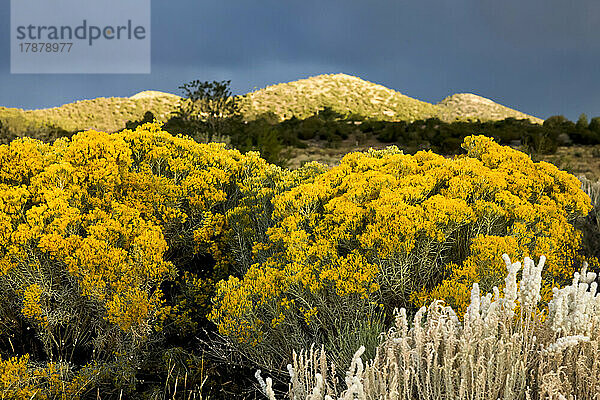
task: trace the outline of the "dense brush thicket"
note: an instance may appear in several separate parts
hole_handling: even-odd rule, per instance
[[[293,352],[319,342],[340,366],[351,361],[358,342],[366,346],[366,354],[374,357],[380,335],[393,320],[393,308],[405,307],[410,311],[434,298],[444,298],[461,315],[468,303],[470,284],[479,281],[483,291],[502,286],[503,270],[497,261],[503,252],[515,257],[547,255],[546,270],[540,279],[542,301],[549,301],[551,286],[566,284],[581,261],[582,235],[573,225],[592,208],[577,179],[547,163],[533,163],[526,155],[481,136],[466,137],[463,146],[467,153],[451,160],[427,151],[408,156],[393,146],[385,150],[349,154],[333,169],[314,162],[292,171],[268,163],[256,153],[226,149],[222,143],[200,144],[189,138],[173,136],[152,123],[113,134],[89,131],[48,143],[25,138],[0,146],[0,398],[172,398],[171,385],[187,385],[178,395],[198,394],[207,367],[225,361],[282,374]],[[239,380],[240,373],[215,369],[213,399],[223,381]]]
[[[243,231],[244,237],[228,225],[229,212],[237,206],[252,206],[253,196],[263,196],[270,186],[286,185],[278,168],[267,164],[254,153],[242,155],[219,144],[200,145],[190,139],[176,138],[151,124],[136,130],[112,135],[91,131],[75,135],[72,140],[60,139],[52,145],[29,139],[21,139],[0,147],[0,348],[3,355],[28,355],[30,362],[44,363],[43,375],[59,368],[61,384],[55,387],[51,379],[46,381],[51,390],[67,391],[70,399],[85,394],[88,388],[106,385],[116,390],[134,391],[139,382],[135,375],[144,368],[161,343],[177,341],[196,331],[203,322],[214,283],[228,275],[237,254],[243,258],[255,224],[260,228],[261,220],[243,220],[234,227]]]
[[[351,359],[356,343],[364,343],[371,355],[382,326],[394,307],[425,304],[436,298],[443,299],[462,316],[468,304],[470,286],[477,281],[487,291],[502,284],[504,270],[497,260],[504,252],[514,257],[547,255],[548,260],[542,288],[543,300],[549,300],[551,285],[567,283],[581,257],[582,239],[572,223],[591,209],[590,200],[580,189],[580,181],[548,163],[534,163],[527,155],[495,143],[489,138],[478,136],[465,139],[466,155],[450,159],[428,152],[406,155],[396,149],[349,154],[336,166],[309,182],[303,183],[274,197],[273,226],[267,232],[268,240],[255,244],[255,261],[242,279],[233,277],[219,283],[211,317],[222,334],[239,340],[239,349],[265,368],[282,370],[291,351],[315,341],[324,344],[337,365],[344,365]]]

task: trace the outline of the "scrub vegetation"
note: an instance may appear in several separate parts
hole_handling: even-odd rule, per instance
[[[39,134],[6,136],[0,147],[0,398],[7,399],[344,399],[596,399],[600,389],[600,297],[597,293],[600,249],[599,185],[593,177],[575,176],[540,158],[556,156],[563,147],[552,148],[553,138],[588,149],[600,140],[596,120],[582,116],[576,124],[557,116],[540,123],[526,119],[448,122],[437,116],[422,120],[386,121],[347,114],[329,104],[312,115],[298,115],[281,122],[277,113],[300,113],[294,104],[250,120],[243,119],[244,100],[231,97],[227,82],[194,82],[183,86],[185,93],[163,121],[150,112],[137,114],[113,132],[92,129],[74,133],[49,125],[34,125]],[[331,165],[312,160],[290,169],[289,148],[308,150],[320,142],[339,150],[347,140],[379,143],[379,147],[349,152]],[[0,129],[4,134],[13,132],[4,122]],[[474,127],[490,135],[468,133]]]

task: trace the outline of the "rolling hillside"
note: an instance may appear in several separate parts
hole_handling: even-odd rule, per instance
[[[353,114],[386,121],[415,120],[436,117],[449,122],[468,119],[499,120],[509,117],[528,118],[537,123],[542,120],[505,107],[490,100],[473,94],[455,94],[434,105],[409,97],[386,87],[344,74],[329,74],[273,85],[241,96],[241,109],[246,119],[254,119],[262,114],[274,112],[281,120],[293,117],[306,118],[325,106],[343,114]],[[127,98],[112,97],[78,101],[53,108],[34,110],[0,107],[0,121],[16,130],[25,131],[27,127],[48,124],[70,131],[95,129],[109,132],[124,128],[126,121],[140,119],[146,111],[151,111],[158,120],[165,121],[177,106],[180,97],[173,94],[154,91],[146,91]]]
[[[330,74],[317,76],[271,86],[249,93],[244,97],[242,110],[247,118],[253,118],[263,113],[272,112],[284,120],[291,117],[304,118],[310,116],[319,108],[328,107],[343,114],[352,113],[376,119],[391,121],[411,121],[433,117],[437,117],[446,122],[452,122],[456,120],[479,119],[483,121],[500,120],[510,117],[520,119],[525,118],[540,124],[543,120],[503,106],[483,97],[472,94],[456,94],[448,97],[435,105],[415,99],[381,85],[375,84],[356,77],[344,74]]]

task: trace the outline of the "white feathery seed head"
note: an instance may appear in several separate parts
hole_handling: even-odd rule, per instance
[[[541,256],[537,266],[535,264],[533,260],[528,257],[524,258],[524,265],[521,283],[520,282],[519,299],[524,309],[528,309],[530,310],[536,307],[541,298],[540,292],[541,290],[541,273],[546,260],[546,256]]]
[[[480,296],[479,283],[473,283],[471,293],[470,300],[470,304],[467,309],[467,314],[471,323],[473,323],[481,318],[480,311],[480,304],[481,300]]]
[[[511,264],[509,256],[505,253],[502,257],[505,262],[507,267],[508,273],[505,279],[504,299],[503,304],[508,317],[511,318],[514,316],[514,309],[516,305],[517,293],[518,293],[516,280],[516,276],[518,272],[521,268],[521,262],[516,262]]]
[[[573,277],[572,284],[561,289],[553,288],[553,297],[548,306],[548,315],[547,322],[554,331],[563,336],[574,335],[590,335],[594,322],[598,322],[600,314],[600,294],[597,293],[598,285],[594,280],[596,279],[596,273],[587,273],[587,264],[584,263],[581,273],[575,272]]]
[[[583,342],[589,342],[590,340],[589,336],[579,335],[573,335],[571,336],[561,337],[542,351],[542,354],[547,355],[559,353],[570,347],[575,346]]]

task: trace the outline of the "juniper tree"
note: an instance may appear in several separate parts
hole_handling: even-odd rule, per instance
[[[231,93],[230,86],[231,81],[206,81],[194,80],[179,87],[183,92],[184,96],[175,114],[191,136],[197,138],[200,134],[204,140],[209,142],[216,138],[230,135],[233,122],[239,120],[239,102]]]

